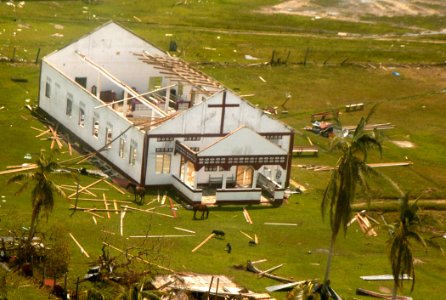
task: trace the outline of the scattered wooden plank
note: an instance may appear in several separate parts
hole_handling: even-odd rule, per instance
[[[110,220],[111,217],[109,212],[108,209],[107,199],[106,198],[105,193],[103,193],[103,199],[105,208],[107,211],[107,216]]]
[[[175,227],[173,228],[181,231],[189,232],[190,233],[194,233],[194,234],[197,232],[190,230],[178,227]]]
[[[298,224],[294,223],[280,223],[268,222],[263,223],[266,225],[281,226],[298,226]]]
[[[43,131],[34,137],[39,138],[42,136],[49,133],[51,131],[49,130],[45,130],[47,131]]]
[[[209,236],[193,249],[192,252],[194,252],[200,248],[212,238],[215,237],[216,234],[215,233],[211,233]]]
[[[80,198],[82,197],[78,198],[78,200],[82,201],[91,202],[103,202],[103,200],[101,199],[85,198]],[[112,200],[115,201],[118,203],[123,204],[131,204],[134,202],[123,200]]]
[[[123,206],[122,207],[138,211],[149,213],[156,214],[172,218],[174,217],[172,215],[168,215],[163,213],[156,212],[148,210],[144,210],[137,208],[125,205]],[[156,208],[151,208],[154,209]]]
[[[92,208],[78,207],[74,207],[74,205],[71,205],[71,209],[70,207],[69,210],[75,210],[86,211],[103,212],[113,212],[116,210],[112,209],[104,209]]]
[[[104,181],[104,182],[112,187],[120,193],[123,194],[124,194],[126,193],[119,188],[107,180]]]
[[[97,221],[95,217],[96,216],[92,216],[93,222],[94,220],[95,225],[97,225]]]
[[[125,210],[121,211],[120,216],[120,235],[123,236],[123,222],[127,209],[128,208],[124,208],[124,209]]]
[[[172,238],[183,237],[187,237],[196,236],[194,235],[146,235],[142,236],[129,236],[129,238]]]
[[[86,186],[81,188],[82,189],[79,189],[78,193],[82,192],[82,191],[86,190],[91,187],[97,184],[102,181],[104,181],[105,178],[102,178]],[[68,198],[71,198],[77,194],[75,193],[74,193],[70,195],[69,194]],[[96,198],[96,195],[95,196]]]
[[[41,129],[31,126],[29,127],[37,131],[41,132],[48,131],[49,133],[49,130]]]
[[[285,264],[280,264],[278,265],[273,267],[269,269],[262,271],[259,273],[258,272],[258,276],[259,278],[263,277],[264,274],[269,273],[282,267]]]
[[[84,254],[87,258],[91,258],[90,257],[89,255],[81,245],[71,233],[69,233],[70,236],[79,248],[80,249],[82,254]]]
[[[117,202],[116,200],[113,200],[114,208],[116,210],[115,214],[118,214],[118,210],[117,212],[118,209]]]
[[[268,260],[266,259],[262,259],[255,261],[251,261],[251,264],[255,264],[265,262]]]
[[[62,149],[63,145],[59,139],[58,134],[57,136],[57,129],[53,129],[50,125],[49,128],[53,136],[53,141],[56,141],[57,145],[58,145],[59,149]]]
[[[87,211],[87,210],[83,212],[88,213],[92,215],[100,218],[104,218],[104,217],[91,211]]]
[[[360,276],[361,279],[367,281],[390,281],[394,280],[394,278],[392,274],[386,274],[382,275],[374,275],[364,276]],[[404,276],[400,276],[400,280],[412,280],[412,278],[407,274],[402,275]]]
[[[251,236],[244,232],[240,230],[240,234],[241,233],[251,240],[253,240],[253,238]]]
[[[258,76],[258,77],[262,82],[266,83],[266,81],[262,76]]]
[[[90,153],[84,156],[85,157],[76,163],[76,164],[80,164],[96,155],[96,153],[92,152],[94,153]]]
[[[37,168],[37,166],[32,166],[28,167],[17,169],[8,170],[4,171],[0,171],[0,175],[15,173],[25,171],[32,170]]]
[[[176,210],[173,203],[172,199],[169,197],[169,203],[172,214],[175,219],[177,217]]]
[[[250,224],[253,224],[252,220],[247,210],[245,209],[247,208],[243,208],[243,213],[247,222]]]
[[[167,194],[168,193],[165,193],[162,198],[161,205],[164,205],[166,200]]]

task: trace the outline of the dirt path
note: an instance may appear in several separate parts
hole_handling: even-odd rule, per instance
[[[404,1],[398,0],[346,0],[340,1],[335,5],[320,6],[315,0],[289,0],[274,6],[262,8],[262,12],[267,13],[278,13],[302,15],[317,18],[330,18],[342,20],[356,21],[360,21],[361,17],[368,15],[382,17],[409,16],[420,16],[443,15],[446,13],[446,1],[442,0],[408,0]]]

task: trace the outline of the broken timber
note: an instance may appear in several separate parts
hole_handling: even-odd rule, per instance
[[[215,233],[211,233],[209,236],[193,249],[192,252],[194,252],[200,248],[212,238],[216,236],[216,234]]]
[[[264,273],[263,276],[273,279],[278,281],[292,283],[290,282],[295,282],[295,280],[275,275],[268,273]],[[254,265],[251,261],[248,261],[247,264],[247,270],[258,274],[262,273],[264,271],[262,271],[256,267]]]
[[[312,154],[313,156],[317,156],[319,151],[319,150],[318,146],[294,146],[292,152],[292,153],[298,155],[296,156],[300,156],[306,154]]]
[[[70,232],[69,234],[70,236],[79,248],[80,249],[82,254],[84,254],[87,258],[91,258],[90,257],[89,255],[81,245]]]

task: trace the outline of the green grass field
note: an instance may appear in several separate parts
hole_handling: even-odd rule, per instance
[[[286,106],[288,113],[276,116],[296,129],[296,145],[307,145],[309,138],[322,149],[318,157],[296,157],[293,161],[292,179],[308,188],[304,194],[292,196],[289,201],[279,208],[253,206],[247,207],[255,224],[247,224],[242,213],[242,207],[226,206],[211,209],[209,221],[193,221],[191,212],[178,205],[178,219],[136,211],[128,212],[125,218],[124,237],[119,237],[119,215],[112,213],[110,219],[104,214],[94,222],[91,214],[78,212],[71,216],[69,201],[60,198],[48,220],[42,219],[39,230],[45,232],[58,225],[72,233],[91,256],[87,259],[68,237],[71,253],[67,285],[72,290],[78,277],[82,277],[100,255],[103,240],[121,249],[132,246],[152,249],[150,258],[159,264],[178,271],[228,275],[242,285],[259,292],[276,282],[233,267],[246,264],[247,260],[269,259],[260,268],[265,269],[284,263],[275,273],[298,280],[323,278],[330,233],[328,222],[322,222],[319,206],[330,173],[301,169],[297,165],[335,165],[337,155],[328,151],[330,141],[301,129],[309,123],[311,113],[339,108],[351,103],[365,102],[365,111],[341,114],[342,124],[353,125],[375,104],[380,103],[372,123],[392,122],[396,128],[384,132],[384,156],[371,155],[370,162],[413,161],[410,167],[380,168],[414,197],[432,200],[446,200],[446,159],[443,154],[446,143],[444,123],[446,88],[444,36],[407,36],[409,29],[401,24],[415,24],[421,28],[439,30],[444,25],[435,18],[373,19],[375,24],[361,24],[323,19],[316,22],[306,17],[258,14],[258,8],[280,2],[271,0],[220,1],[189,0],[188,4],[176,5],[177,1],[105,1],[27,1],[24,7],[14,9],[0,1],[0,57],[12,58],[15,51],[16,63],[0,62],[0,127],[2,134],[0,169],[28,162],[24,157],[28,152],[35,159],[42,148],[49,151],[51,141],[34,137],[40,133],[30,127],[45,129],[24,106],[37,104],[39,65],[34,64],[39,47],[41,57],[64,46],[109,20],[116,21],[167,51],[170,40],[175,40],[179,48],[178,55],[242,95],[255,94],[247,99],[260,107],[281,106],[288,91],[293,96]],[[344,299],[368,299],[354,294],[357,287],[377,290],[381,287],[391,288],[392,282],[364,282],[358,276],[391,273],[387,255],[387,231],[378,229],[378,237],[365,236],[354,223],[346,236],[338,239],[332,274],[332,285]],[[415,257],[423,261],[416,265],[416,286],[412,295],[414,299],[441,299],[446,271],[445,257],[437,250],[416,248]],[[9,175],[0,175],[0,235],[29,226],[31,208],[29,191],[16,196],[17,185],[5,185]],[[8,273],[6,286],[9,299],[48,299],[48,292],[38,288],[14,273]],[[433,210],[421,209],[422,219],[430,230],[443,234],[446,228],[445,203],[425,203]],[[380,221],[380,212],[395,206],[395,194],[388,185],[378,181],[372,184],[374,199],[387,202],[381,208],[373,206],[372,216]],[[197,232],[193,237],[148,240],[143,246],[141,238],[126,238],[132,235],[185,234],[173,227],[185,228]],[[102,182],[92,190],[100,200],[105,193],[107,199],[132,200],[131,194],[122,195]],[[226,240],[213,239],[194,253],[190,251],[215,229],[226,232]],[[274,67],[265,64],[251,65],[270,61],[273,50],[281,57],[290,56],[288,64]],[[259,237],[259,245],[252,247],[239,230]],[[171,215],[170,209],[154,202],[145,208],[157,207],[155,212]],[[83,282],[80,289],[99,288],[113,300],[112,291]],[[399,148],[393,141],[412,142],[413,148]],[[103,208],[105,204],[84,201],[81,206]],[[298,226],[270,226],[264,222],[296,223]],[[146,204],[156,199],[157,190],[146,197]],[[70,158],[65,146],[60,157],[60,161]],[[81,184],[85,186],[96,179],[81,177]],[[224,251],[227,241],[234,249],[230,255]],[[390,221],[395,217],[395,213],[387,212],[383,215]],[[340,31],[354,34],[345,38],[337,36]],[[74,180],[62,179],[61,184],[74,185]],[[404,294],[410,294],[410,282],[405,284]],[[285,292],[273,294],[278,299],[285,299]],[[260,58],[255,61],[245,59],[245,54]],[[28,82],[14,82],[11,78],[23,78]],[[441,246],[446,247],[445,239],[437,239]],[[143,263],[137,268],[148,268]],[[53,37],[56,32],[63,37]],[[169,195],[178,200],[170,190]],[[303,64],[307,52],[307,64]]]

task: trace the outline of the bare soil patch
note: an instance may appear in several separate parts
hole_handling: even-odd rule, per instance
[[[417,16],[444,15],[446,12],[446,1],[442,0],[407,0],[403,1],[399,0],[339,0],[335,5],[320,5],[321,1],[315,0],[289,0],[271,7],[265,7],[262,11],[266,13],[280,13],[302,15],[317,18],[331,18],[357,21],[367,15],[383,17],[405,16],[406,15]]]

